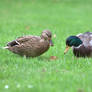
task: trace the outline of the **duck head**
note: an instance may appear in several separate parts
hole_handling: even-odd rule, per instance
[[[82,43],[81,39],[76,36],[69,36],[66,40],[66,50],[65,48],[64,54],[66,54],[68,52],[69,48],[73,46],[76,47],[80,46],[83,42]]]
[[[41,38],[45,40],[48,40],[49,41],[49,45],[52,46],[53,46],[53,43],[51,39],[52,37],[52,33],[48,30],[44,30],[41,35]]]

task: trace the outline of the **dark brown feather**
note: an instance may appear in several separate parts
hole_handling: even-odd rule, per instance
[[[86,47],[83,45],[78,48],[74,48],[73,51],[74,55],[77,57],[90,57],[92,54],[92,47],[88,46],[90,47]]]
[[[14,41],[8,43],[7,46],[11,46],[11,47],[19,44],[14,40]]]

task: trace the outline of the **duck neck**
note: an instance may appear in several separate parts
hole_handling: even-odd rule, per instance
[[[77,47],[72,46],[74,47],[72,48],[79,48],[84,44],[81,44]]]

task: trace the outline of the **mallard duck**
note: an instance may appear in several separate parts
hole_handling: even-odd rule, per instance
[[[64,54],[67,53],[67,52],[71,46],[73,50],[73,54],[77,57],[92,57],[92,32],[84,32],[86,33],[81,33],[76,36],[69,36],[66,40],[66,48],[64,52]]]
[[[53,46],[52,39],[51,41],[52,33],[48,30],[44,30],[41,35],[42,36],[34,36],[30,35],[28,36],[24,36],[20,37],[13,41],[9,42],[5,48],[16,54],[18,54],[22,56],[30,57],[34,57],[39,56],[48,50],[50,46]]]

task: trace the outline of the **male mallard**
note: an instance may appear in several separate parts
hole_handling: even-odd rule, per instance
[[[7,46],[8,47],[4,47],[16,54],[18,54],[22,56],[33,57],[39,56],[48,50],[50,46],[53,46],[51,39],[52,35],[50,31],[48,30],[44,30],[41,35],[42,36],[32,36],[32,35],[20,37],[13,41],[8,43]]]
[[[86,33],[81,34],[83,33],[76,35],[78,36],[69,36],[66,40],[66,48],[64,52],[65,53],[70,49],[68,48],[73,47],[73,54],[77,57],[92,57],[92,32],[84,32]]]

